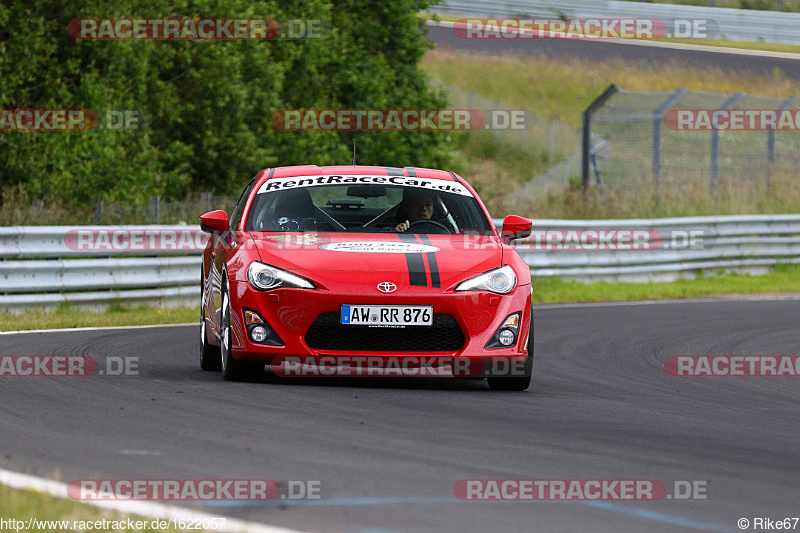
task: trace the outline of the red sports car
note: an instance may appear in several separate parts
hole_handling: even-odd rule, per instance
[[[224,211],[214,211],[200,216],[201,228],[213,235],[204,251],[202,271],[201,366],[204,370],[221,370],[225,380],[241,379],[268,366],[278,373],[291,361],[302,361],[302,368],[334,361],[343,376],[361,364],[372,369],[402,361],[402,370],[444,368],[454,377],[487,378],[492,389],[525,390],[530,385],[533,357],[532,287],[529,267],[508,243],[531,234],[531,220],[509,215],[499,234],[475,190],[454,172],[412,167],[344,166],[321,167],[310,165],[265,169],[248,183],[229,219]]]

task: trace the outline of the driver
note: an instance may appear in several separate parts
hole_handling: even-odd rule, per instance
[[[434,210],[434,194],[430,191],[422,189],[410,188],[405,188],[403,195],[403,199],[399,206],[397,213],[397,220],[401,221],[393,228],[398,232],[403,232],[407,230],[412,222],[420,220],[431,220]]]

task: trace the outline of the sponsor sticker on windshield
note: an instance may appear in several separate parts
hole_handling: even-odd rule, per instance
[[[328,175],[324,176],[306,176],[268,179],[260,188],[258,194],[316,186],[333,185],[365,184],[412,187],[438,192],[453,193],[471,197],[472,195],[466,187],[459,183],[437,179],[424,179],[415,177],[393,176],[355,176]]]
[[[401,242],[356,241],[358,242],[339,242],[320,245],[320,249],[331,251],[342,252],[375,253],[401,253],[405,254],[414,253],[427,253],[438,252],[439,248],[432,246],[420,244]]]

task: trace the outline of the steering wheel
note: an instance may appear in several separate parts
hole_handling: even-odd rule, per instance
[[[409,224],[409,228],[405,232],[409,232],[413,227],[427,224],[439,228],[443,230],[448,234],[453,234],[447,227],[440,223],[434,220],[426,219],[420,219]]]
[[[293,219],[285,216],[276,217],[275,221],[278,227],[279,227],[284,231],[300,231],[300,223],[297,219]]]

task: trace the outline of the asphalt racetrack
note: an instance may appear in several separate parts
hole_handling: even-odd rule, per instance
[[[198,326],[0,335],[1,355],[92,355],[102,364],[107,357],[139,357],[139,376],[0,378],[0,456],[3,468],[67,482],[74,479],[241,479],[322,480],[330,489],[327,499],[311,501],[257,503],[233,502],[199,505],[204,511],[306,531],[738,531],[737,519],[797,517],[800,512],[800,380],[790,377],[673,377],[663,370],[670,355],[800,355],[800,300],[726,300],[537,308],[534,375],[530,390],[520,393],[490,391],[484,381],[418,378],[275,381],[233,383],[198,368]],[[453,486],[460,479],[663,479],[670,494],[675,480],[705,482],[707,499],[634,502],[600,501],[564,502],[464,502],[453,497]]]
[[[785,78],[800,80],[800,58],[772,57],[768,52],[750,56],[754,51],[732,51],[722,48],[716,48],[711,51],[650,46],[646,43],[623,43],[599,40],[591,41],[572,39],[465,39],[457,37],[452,28],[427,26],[428,39],[436,43],[439,50],[495,54],[539,55],[554,59],[578,59],[590,62],[613,60],[637,63],[649,66],[671,64],[681,67],[706,69],[710,68],[747,73],[763,77],[772,78],[777,67]]]

